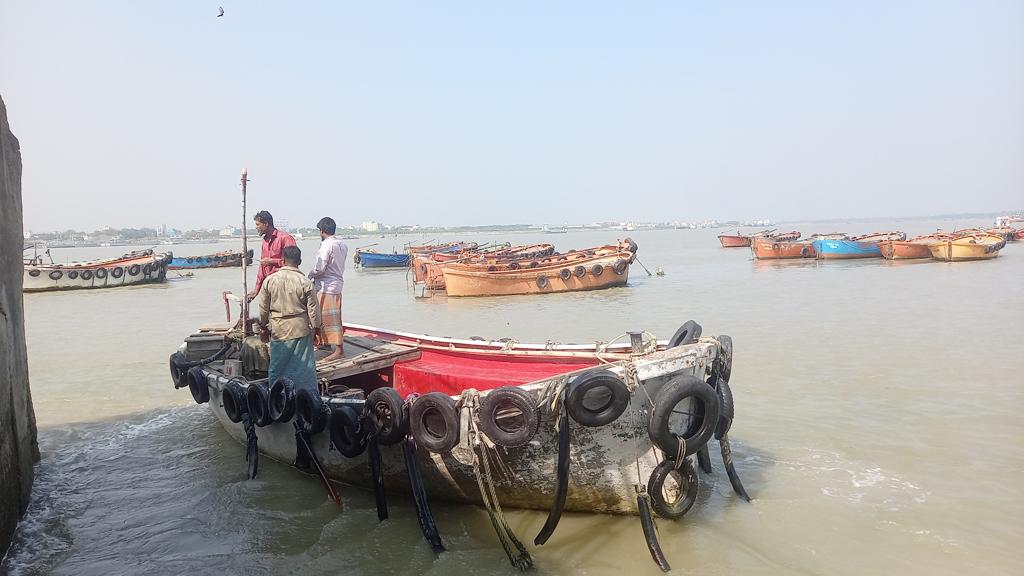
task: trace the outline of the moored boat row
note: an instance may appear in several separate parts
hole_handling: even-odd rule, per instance
[[[941,231],[912,238],[908,240],[903,232],[883,232],[850,237],[845,234],[837,233],[814,235],[804,241],[778,241],[768,237],[754,238],[751,244],[751,251],[754,259],[784,259],[815,258],[821,260],[873,258],[900,260],[933,258],[937,260],[952,261],[978,260],[995,258],[1009,239],[1017,239],[1019,230],[1011,229],[997,234],[989,231],[973,229],[948,232]]]
[[[211,268],[238,267],[242,266],[242,256],[241,252],[235,251],[223,251],[207,255],[199,256],[177,257],[172,259],[168,267],[169,270],[197,269]],[[251,265],[253,260],[254,250],[248,249],[246,256],[246,265]]]

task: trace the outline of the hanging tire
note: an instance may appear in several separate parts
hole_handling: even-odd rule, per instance
[[[731,337],[727,335],[722,335],[717,338],[719,345],[719,354],[716,360],[718,372],[725,381],[729,381],[731,376],[732,363],[733,357],[733,341]]]
[[[291,379],[284,377],[278,377],[270,386],[268,391],[267,412],[271,421],[280,423],[290,421],[294,415],[295,411],[296,397],[296,389],[294,383]]]
[[[36,277],[40,276],[41,272],[37,269],[33,269],[28,272],[31,277]]]
[[[575,421],[585,426],[592,427],[604,426],[618,419],[630,404],[630,393],[623,380],[610,371],[602,369],[581,374],[569,382],[565,402],[568,413]]]
[[[263,427],[273,423],[273,420],[270,416],[268,408],[269,391],[266,383],[251,383],[246,392],[246,396],[247,410],[256,426]]]
[[[112,269],[111,270],[111,276],[115,279],[120,279],[124,274],[124,268],[120,267],[116,267]]]
[[[536,284],[539,289],[546,289],[549,285],[549,281],[547,277],[543,275],[539,275],[536,279]]]
[[[204,373],[202,368],[197,366],[189,369],[186,376],[189,388],[193,398],[198,405],[209,401],[210,397],[209,387],[207,378]]]
[[[399,394],[391,387],[382,387],[372,391],[367,395],[364,409],[369,420],[376,428],[378,442],[383,445],[394,445],[401,441],[407,431],[407,424],[403,409],[403,401]]]
[[[74,270],[70,270],[67,275],[69,279],[73,279],[71,280],[77,279],[79,275],[78,271]]]
[[[697,341],[702,332],[702,328],[699,324],[692,320],[688,320],[677,330],[668,343],[669,348],[681,345],[691,344]]]
[[[671,379],[662,388],[656,396],[648,427],[649,437],[656,446],[664,452],[669,459],[675,459],[679,453],[680,437],[671,428],[680,428],[672,418],[673,414],[678,414],[677,405],[689,399],[693,407],[692,412],[685,412],[693,417],[682,423],[687,429],[680,435],[685,442],[684,457],[693,454],[709,441],[716,428],[720,412],[718,397],[716,392],[711,386],[692,375],[686,374]]]
[[[304,427],[307,433],[311,435],[318,434],[326,429],[330,415],[330,409],[323,401],[320,395],[306,388],[298,389],[296,396],[295,407],[296,415],[301,418]]]
[[[86,281],[91,280],[93,276],[93,271],[89,270],[83,270],[81,273],[81,278]]]
[[[492,272],[497,271],[497,266],[493,265],[488,265],[486,269],[488,272]]]
[[[141,270],[141,268],[138,264],[134,264],[130,266],[129,266],[127,271],[129,276],[134,276],[138,275]]]
[[[520,266],[519,262],[515,261],[513,261],[509,263],[508,268],[510,270],[519,270]]]
[[[455,401],[449,396],[440,392],[431,392],[415,399],[409,410],[409,418],[410,430],[417,444],[424,447],[433,452],[441,454],[450,452],[458,443],[460,419]]]
[[[574,269],[574,275],[578,278],[583,278],[586,274],[587,270],[585,266],[581,265],[577,265]]]
[[[563,282],[567,282],[571,279],[573,275],[572,271],[567,268],[564,268],[559,271],[559,276]]]
[[[348,405],[343,405],[334,408],[331,412],[329,431],[332,444],[342,455],[348,458],[354,458],[360,456],[366,449],[367,444],[365,430],[361,424],[359,414],[356,409]]]
[[[177,351],[169,357],[169,366],[172,380],[175,390],[188,385],[187,375],[188,369],[183,367],[187,361],[186,357],[179,351]]]
[[[188,257],[186,260],[187,263],[191,264],[194,262],[194,258],[192,257]]]
[[[604,266],[600,264],[594,264],[591,269],[591,273],[596,277],[598,277],[602,275],[604,271]]]
[[[63,276],[63,275],[62,271],[58,270],[53,270],[48,275],[50,279],[55,280],[60,280]]]
[[[715,439],[721,440],[729,431],[734,418],[734,403],[733,396],[730,385],[725,379],[719,378],[716,390],[720,406],[720,414],[714,435]]]
[[[635,255],[638,250],[638,244],[630,238],[628,237],[623,240],[629,246],[628,250]]]
[[[104,268],[98,268],[95,272],[95,277],[98,279],[104,279],[106,278],[108,274],[106,269]]]
[[[490,391],[482,398],[478,415],[481,429],[495,444],[511,448],[525,445],[536,435],[540,422],[537,401],[530,393],[516,386],[507,386]]]
[[[231,379],[222,390],[222,403],[225,414],[230,421],[234,423],[238,423],[242,421],[243,416],[248,410],[247,397],[245,388],[242,383],[241,379]]]
[[[613,267],[614,272],[618,275],[624,274],[627,270],[629,265],[627,261],[622,259],[618,259],[615,263]]]
[[[690,510],[696,501],[699,486],[697,474],[689,460],[685,458],[677,471],[675,462],[671,460],[665,460],[656,467],[649,478],[647,489],[654,510],[660,517],[674,520],[682,517]],[[674,480],[675,486],[666,485],[670,479]]]

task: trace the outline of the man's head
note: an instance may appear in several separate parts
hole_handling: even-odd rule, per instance
[[[301,250],[296,246],[288,246],[283,249],[282,254],[283,259],[286,266],[298,267],[301,263]]]
[[[254,218],[256,229],[260,235],[264,235],[273,230],[274,230],[274,222],[273,217],[267,210],[263,210],[255,214]]]
[[[321,238],[323,239],[329,236],[333,236],[336,232],[336,223],[331,217],[324,217],[316,224],[321,233]]]

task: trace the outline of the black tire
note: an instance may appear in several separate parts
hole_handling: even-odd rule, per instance
[[[490,391],[482,398],[479,413],[480,427],[495,444],[511,448],[522,446],[528,443],[537,433],[540,421],[537,400],[528,392],[516,386],[507,386]]]
[[[124,274],[124,268],[120,267],[116,267],[112,269],[111,270],[111,276],[115,279],[120,279]]]
[[[547,277],[543,275],[539,275],[536,279],[536,284],[538,288],[543,289],[547,288],[550,282]]]
[[[326,429],[330,415],[330,409],[323,401],[320,395],[306,388],[302,388],[297,391],[295,405],[295,411],[298,417],[302,420],[304,428],[308,434],[313,435],[319,434]]]
[[[242,421],[243,416],[248,410],[246,391],[240,379],[231,379],[222,390],[222,405],[225,413],[229,420],[234,423],[238,423]]]
[[[536,261],[531,261],[529,265],[529,268],[532,269],[539,267],[539,263]]]
[[[141,268],[138,264],[134,264],[130,266],[129,266],[127,271],[129,276],[134,276],[138,275],[141,270]]]
[[[415,399],[409,410],[409,420],[411,432],[417,444],[435,453],[448,453],[458,444],[460,419],[455,401],[449,396],[440,392],[431,392]]]
[[[596,278],[602,275],[604,271],[604,266],[601,264],[594,264],[591,268],[591,272]]]
[[[153,266],[151,264],[147,263],[142,267],[142,271],[144,275],[148,276],[151,274],[153,270]]]
[[[692,320],[688,320],[677,330],[668,343],[669,348],[677,346],[691,344],[697,341],[702,332],[702,328],[699,324]]]
[[[331,413],[329,431],[332,444],[342,455],[348,458],[356,458],[365,452],[367,444],[365,429],[361,424],[359,414],[356,409],[348,405],[343,405],[333,409]]]
[[[89,270],[85,270],[81,272],[81,278],[86,281],[91,280],[94,274],[93,271]]]
[[[584,426],[593,427],[604,426],[618,419],[630,404],[630,394],[624,382],[616,375],[608,370],[600,370],[583,373],[570,381],[565,401],[567,411],[574,420]]]
[[[104,268],[98,268],[95,272],[95,277],[98,279],[104,279],[106,278],[108,274],[106,269]]]
[[[59,270],[53,270],[48,275],[50,279],[55,280],[60,280],[63,276],[63,272]]]
[[[274,423],[269,414],[268,406],[269,392],[266,383],[251,383],[246,392],[247,411],[251,415],[254,425],[261,427]]]
[[[719,352],[718,371],[722,378],[727,382],[730,380],[731,374],[733,355],[733,341],[731,337],[727,335],[722,335],[717,338],[720,345]]]
[[[585,276],[587,271],[586,267],[582,265],[577,265],[574,269],[574,273],[576,277],[581,278]]]
[[[559,277],[566,282],[570,280],[573,275],[572,271],[567,268],[562,268],[559,273]]]
[[[493,265],[488,265],[486,269],[488,272],[492,272],[497,271],[497,266]]]
[[[274,422],[286,422],[291,420],[295,413],[296,397],[296,388],[293,381],[285,377],[279,377],[269,386],[267,408],[269,418]]]
[[[648,481],[647,490],[651,500],[653,509],[660,517],[674,520],[682,517],[690,510],[696,501],[699,486],[697,474],[689,460],[685,458],[677,471],[674,460],[666,460],[660,463],[653,471]],[[670,477],[674,477],[678,486],[674,494],[666,494],[666,482]]]
[[[684,457],[693,454],[709,441],[716,428],[720,412],[718,397],[716,392],[711,386],[691,374],[677,376],[669,380],[657,394],[648,426],[649,437],[655,445],[664,452],[669,459],[675,459],[679,452],[680,439],[672,429],[675,423],[670,420],[673,414],[686,414],[692,417],[685,424],[687,429],[681,434],[685,444]],[[676,410],[677,405],[687,399],[692,399],[694,406],[693,412],[680,412]]]
[[[734,404],[733,395],[728,381],[720,378],[716,390],[720,406],[720,414],[714,435],[717,440],[721,440],[729,431],[734,418]]]
[[[29,271],[29,275],[32,277],[36,277],[40,276],[41,272],[38,270],[34,269]]]
[[[629,245],[629,251],[635,255],[638,250],[638,245],[631,238],[627,237],[623,241]]]
[[[194,258],[192,257],[187,257],[186,262],[190,264],[194,262]]]
[[[169,367],[174,388],[177,389],[188,385],[187,374],[188,369],[183,366],[188,361],[181,352],[177,351],[170,356],[169,361]]]
[[[392,388],[383,386],[372,391],[367,395],[364,409],[369,420],[376,428],[378,442],[382,445],[394,445],[401,441],[407,431],[407,423],[403,408],[403,401],[400,395]]]
[[[197,404],[205,403],[209,401],[210,397],[208,382],[207,378],[203,372],[202,368],[197,366],[189,369],[186,376],[189,388],[192,395]]]
[[[70,270],[67,275],[69,279],[77,279],[79,275],[79,272],[75,270]]]
[[[618,275],[622,275],[627,271],[629,263],[625,260],[619,258],[615,263],[613,267],[614,272]]]
[[[517,261],[513,261],[509,263],[508,268],[510,270],[518,270],[520,269],[520,265]]]

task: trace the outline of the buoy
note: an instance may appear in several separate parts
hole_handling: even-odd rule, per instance
[[[657,276],[664,276],[665,274],[663,269],[660,266],[656,268],[656,272],[655,272]]]

